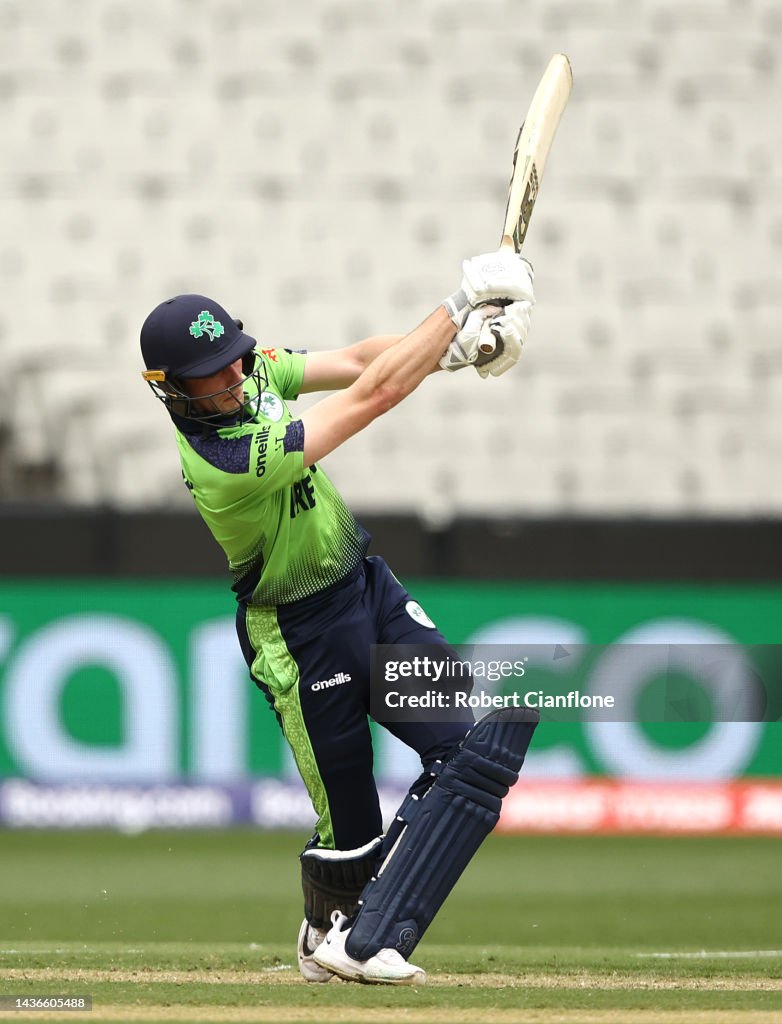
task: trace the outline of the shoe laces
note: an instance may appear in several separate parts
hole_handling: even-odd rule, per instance
[[[334,910],[331,915],[331,922],[333,927],[340,931],[344,930],[345,925],[349,919],[345,914],[338,910]]]

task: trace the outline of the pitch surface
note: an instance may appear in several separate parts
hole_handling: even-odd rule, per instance
[[[2,833],[0,858],[0,992],[14,995],[92,994],[95,1009],[84,1019],[135,1021],[366,1021],[372,1024],[437,1021],[639,1024],[767,1024],[782,1019],[782,878],[778,872],[781,844],[772,839],[687,839],[591,837],[491,837],[415,955],[431,979],[426,988],[395,990],[362,987],[334,981],[326,986],[305,985],[296,972],[294,941],[300,917],[296,855],[304,836],[236,831],[223,833],[150,833],[134,836],[99,833]],[[78,1013],[59,1015],[75,1024]]]

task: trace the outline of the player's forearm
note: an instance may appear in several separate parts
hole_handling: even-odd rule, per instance
[[[367,368],[378,356],[403,340],[405,336],[397,334],[372,337],[354,344],[349,351],[354,353],[361,372]],[[436,363],[429,372],[437,372],[442,368]]]
[[[354,385],[357,390],[375,395],[382,394],[389,408],[395,405],[414,390],[428,374],[437,368],[438,361],[456,333],[456,328],[445,309],[441,305],[420,325],[395,344],[391,344],[373,360]]]
[[[383,353],[401,341],[406,336],[399,334],[383,335],[369,337],[350,346],[348,350],[353,357],[362,372]]]
[[[403,335],[384,335],[370,337],[346,347],[332,351],[308,353],[300,393],[347,388],[354,383],[377,357],[402,340]]]

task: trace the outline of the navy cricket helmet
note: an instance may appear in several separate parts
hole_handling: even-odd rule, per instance
[[[160,303],[145,320],[141,330],[141,349],[146,369],[141,375],[173,416],[208,424],[220,425],[226,421],[225,413],[200,411],[195,406],[237,388],[237,384],[194,399],[189,395],[186,382],[190,379],[210,377],[241,358],[243,375],[242,388],[251,380],[255,385],[248,400],[233,418],[243,420],[256,414],[267,380],[263,358],[256,350],[256,340],[243,332],[243,322],[233,319],[220,304],[205,296],[197,294],[183,294]]]

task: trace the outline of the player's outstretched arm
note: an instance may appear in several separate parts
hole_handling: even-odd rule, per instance
[[[400,334],[373,336],[340,349],[308,353],[300,393],[334,390],[346,388],[356,381],[361,374],[376,358],[393,345],[397,344],[405,336]]]
[[[530,265],[517,254],[501,251],[464,260],[461,288],[447,299],[415,330],[377,356],[347,389],[320,402],[301,416],[304,427],[304,464],[317,461],[407,397],[436,367],[441,357],[472,310],[481,305],[498,300],[500,305],[529,297]]]
[[[442,305],[430,315],[422,324],[396,344],[392,345],[374,359],[348,388],[324,399],[301,415],[304,426],[304,463],[308,465],[320,459],[400,402],[415,389],[434,368],[456,332],[455,325]]]

